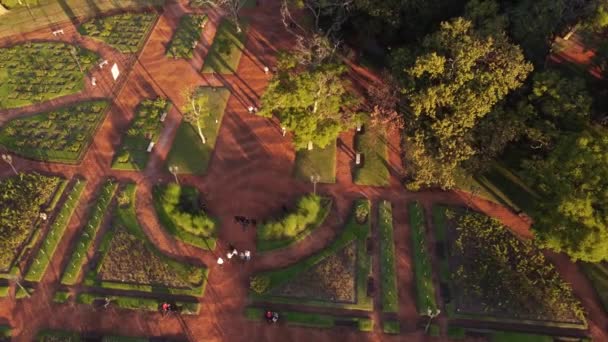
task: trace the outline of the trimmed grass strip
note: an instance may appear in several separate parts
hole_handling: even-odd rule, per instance
[[[392,321],[384,321],[383,324],[383,332],[387,334],[400,334],[400,325],[398,321],[394,321],[390,320]]]
[[[380,249],[382,302],[383,312],[392,313],[398,311],[398,296],[395,261],[395,249],[393,231],[393,220],[391,203],[387,201],[382,201],[379,205],[378,222],[380,237]]]
[[[71,296],[69,292],[65,291],[56,291],[53,298],[53,302],[58,303],[66,303],[69,299]]]
[[[295,177],[301,180],[309,182],[311,181],[311,176],[319,176],[319,183],[336,183],[336,143],[333,142],[323,149],[316,147],[311,150],[301,150],[296,152],[295,167]]]
[[[231,74],[235,73],[238,67],[245,44],[247,27],[247,23],[241,23],[242,32],[238,33],[234,24],[229,20],[222,20],[218,28],[212,45],[208,52],[202,68],[202,73],[214,73]]]
[[[77,296],[77,301],[78,303],[91,305],[96,302],[104,302],[106,297],[110,299],[111,304],[123,309],[147,311],[158,311],[160,307],[167,300],[156,298],[150,298],[127,296],[111,296],[99,295],[91,293],[82,293]],[[200,313],[200,303],[186,302],[177,301],[179,302],[174,302],[177,307],[181,309],[181,314],[190,315],[194,315]]]
[[[355,143],[355,150],[362,155],[362,165],[353,165],[353,179],[356,184],[371,186],[388,186],[390,183],[390,174],[387,167],[388,163],[388,149],[386,139],[384,132],[371,130],[360,134],[356,134]]]
[[[416,285],[416,300],[418,313],[425,316],[429,310],[434,311],[438,308],[436,300],[435,291],[432,279],[432,267],[425,240],[426,230],[424,219],[424,208],[417,202],[411,202],[408,207],[409,211],[410,227],[412,243],[412,254],[414,261],[414,270]]]

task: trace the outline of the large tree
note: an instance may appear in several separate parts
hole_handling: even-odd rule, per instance
[[[608,260],[608,192],[608,135],[606,131],[585,131],[579,135],[570,135],[563,138],[546,160],[528,162],[524,164],[530,182],[536,185],[543,198],[538,204],[532,215],[535,221],[533,227],[537,239],[545,246],[554,250],[567,253],[573,258],[593,262]]]
[[[438,185],[445,188],[454,186],[453,172],[465,161],[477,152],[474,145],[474,129],[481,119],[492,111],[493,107],[507,96],[509,92],[520,87],[532,69],[531,63],[526,62],[520,49],[516,46],[509,43],[503,36],[496,38],[479,35],[473,28],[471,22],[462,18],[458,18],[448,22],[442,23],[439,31],[425,38],[419,51],[402,50],[397,52],[394,64],[396,75],[402,81],[402,91],[407,99],[409,110],[406,115],[407,135],[405,143],[407,167],[410,179],[408,187],[415,190],[423,186]]]
[[[270,83],[262,99],[262,107],[259,114],[266,117],[277,116],[284,128],[294,133],[294,144],[297,149],[304,149],[311,142],[320,147],[324,147],[337,138],[340,133],[355,125],[354,114],[355,99],[349,93],[342,77],[346,70],[345,66],[331,59],[318,64],[310,65],[303,65],[297,62],[300,60],[291,54],[284,54],[279,58],[278,72]]]

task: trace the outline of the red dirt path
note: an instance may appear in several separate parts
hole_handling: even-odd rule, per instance
[[[140,336],[177,336],[195,341],[333,341],[345,339],[356,341],[417,341],[428,340],[417,327],[408,220],[405,208],[410,201],[419,200],[429,213],[434,203],[464,205],[470,202],[470,195],[459,192],[428,191],[416,193],[406,192],[400,184],[399,136],[390,137],[391,186],[385,188],[357,186],[351,182],[352,132],[342,135],[346,147],[337,151],[337,184],[319,184],[318,192],[334,197],[335,207],[326,224],[305,240],[290,248],[255,256],[255,230],[245,231],[231,223],[234,215],[264,218],[278,212],[283,204],[292,203],[298,196],[311,191],[311,185],[292,178],[295,154],[289,140],[283,137],[276,122],[248,114],[246,108],[259,100],[269,78],[263,71],[263,65],[274,66],[276,50],[290,47],[291,42],[278,17],[278,1],[266,0],[258,8],[243,11],[250,23],[245,51],[235,75],[201,75],[199,71],[222,14],[208,10],[210,20],[192,61],[166,59],[164,46],[169,42],[181,15],[193,11],[177,1],[167,4],[130,73],[123,68],[124,83],[118,87],[107,77],[107,70],[95,71],[100,82],[97,89],[87,86],[83,93],[55,100],[50,103],[12,110],[0,110],[0,125],[9,119],[67,103],[99,97],[114,97],[111,108],[80,165],[66,165],[37,162],[15,157],[15,166],[21,171],[38,171],[70,177],[80,175],[88,180],[82,199],[46,274],[31,298],[22,300],[0,299],[0,318],[12,325],[16,341],[31,341],[39,330],[47,328]],[[400,306],[397,316],[402,326],[402,335],[396,336],[382,335],[380,321],[385,317],[377,304],[372,316],[375,321],[374,331],[368,334],[342,329],[321,330],[290,327],[282,325],[273,326],[245,320],[242,313],[247,303],[247,280],[252,273],[291,264],[322,249],[340,232],[353,200],[362,196],[370,198],[376,208],[378,200],[385,199],[393,202]],[[175,317],[162,320],[159,314],[120,310],[96,311],[89,306],[73,303],[53,304],[52,297],[59,284],[57,270],[63,270],[94,195],[106,176],[138,183],[137,214],[146,234],[161,251],[177,259],[208,266],[211,270],[206,294],[201,300],[201,314],[178,321]],[[165,160],[181,120],[182,90],[193,85],[224,85],[232,91],[209,169],[205,176],[180,176],[180,182],[198,187],[207,197],[210,212],[224,223],[219,233],[220,243],[216,252],[205,252],[175,240],[161,228],[151,203],[151,188],[156,184],[173,180],[166,170]],[[166,97],[176,104],[167,117],[164,129],[147,168],[142,172],[115,171],[110,169],[113,153],[118,146],[139,102],[158,95]],[[557,258],[557,265],[590,312],[591,333],[597,340],[608,340],[608,336],[602,328],[607,326],[606,313],[599,307],[588,282],[568,260]],[[530,237],[529,224],[506,208],[479,198],[473,198],[472,203],[475,209],[499,219],[521,236]],[[77,36],[71,23],[63,23],[67,41],[75,38],[78,43],[126,66],[131,59],[101,43]],[[230,264],[218,269],[214,262],[229,241],[240,248],[254,251],[253,262],[246,264]],[[353,69],[353,80],[361,87],[377,78],[362,67]],[[11,40],[0,40],[0,46],[30,39],[49,39],[49,32],[42,30]],[[377,240],[373,259],[376,277],[379,265]],[[10,176],[11,170],[4,164],[0,164],[0,177]],[[83,291],[83,287],[77,286],[70,289],[74,294]],[[374,302],[378,304],[380,291],[376,291]],[[339,313],[336,309],[320,311]],[[440,316],[440,321],[445,327],[445,319]]]

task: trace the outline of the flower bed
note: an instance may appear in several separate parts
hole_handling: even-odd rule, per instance
[[[77,28],[82,35],[87,35],[105,42],[124,53],[134,53],[140,50],[142,46],[147,33],[151,28],[157,17],[155,13],[125,13],[99,18],[95,18],[84,23]]]
[[[195,47],[194,44],[200,41],[203,29],[208,20],[206,15],[192,14],[187,14],[181,17],[180,22],[170,43],[167,48],[166,54],[174,58],[186,58],[188,59],[193,57],[193,52]]]

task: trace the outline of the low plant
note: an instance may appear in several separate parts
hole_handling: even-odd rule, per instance
[[[250,289],[254,291],[256,293],[261,294],[265,293],[268,289],[270,284],[270,278],[266,276],[262,275],[256,275],[251,277],[250,282]]]

